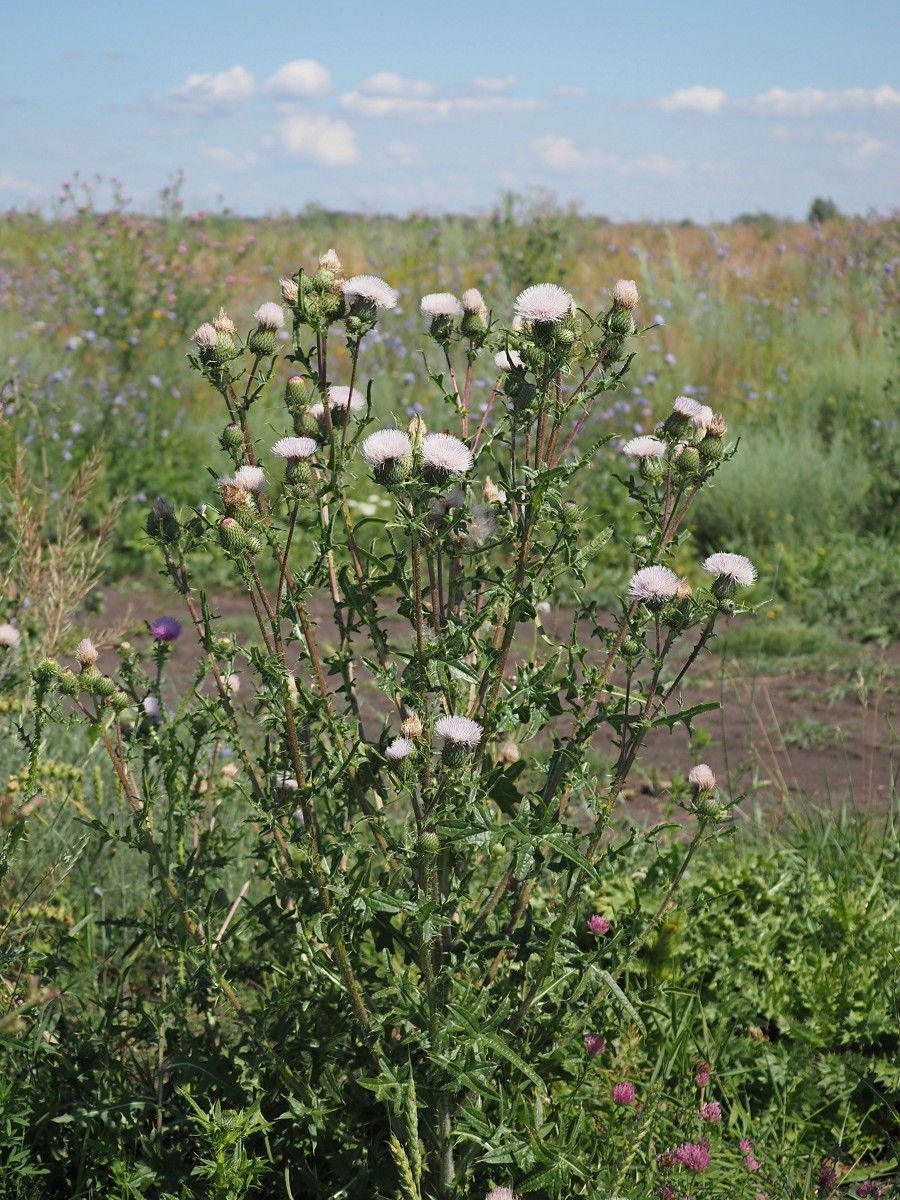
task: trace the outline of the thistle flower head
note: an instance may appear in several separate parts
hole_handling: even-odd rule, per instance
[[[218,333],[234,336],[237,331],[235,324],[225,311],[221,306],[214,323],[214,327]]]
[[[701,763],[692,767],[688,775],[688,780],[691,785],[696,788],[703,791],[712,791],[716,785],[716,778],[714,773],[710,767],[706,764]]]
[[[193,340],[201,351],[215,349],[218,339],[218,333],[215,327],[212,323],[206,322],[199,326],[192,336]]]
[[[430,433],[425,436],[422,445],[422,463],[437,472],[451,476],[465,475],[472,467],[474,461],[470,451],[462,441],[452,435],[441,433]]]
[[[724,552],[720,552],[709,556],[702,565],[704,570],[710,573],[718,579],[724,577],[741,586],[749,586],[757,579],[757,573],[755,568],[748,558],[742,555]]]
[[[557,324],[574,311],[574,300],[570,293],[559,285],[548,283],[542,283],[526,288],[515,300],[515,314],[525,321]]]
[[[149,695],[143,699],[141,706],[144,715],[152,722],[156,723],[162,719],[163,712],[160,703],[156,697]]]
[[[299,290],[297,282],[291,278],[285,277],[280,280],[280,287],[282,298],[286,304],[292,305],[296,305],[299,297]]]
[[[163,643],[171,643],[177,640],[183,630],[181,624],[176,618],[168,617],[162,617],[152,622],[150,626],[150,632],[153,639]]]
[[[422,737],[423,730],[422,723],[418,715],[414,712],[410,712],[403,720],[400,727],[402,736],[409,739],[418,739]]]
[[[361,411],[365,406],[365,397],[356,389],[351,390],[348,386],[339,385],[330,387],[329,392],[329,406],[332,411],[337,410],[344,411],[349,407],[352,412]]]
[[[669,568],[656,565],[643,568],[634,574],[629,585],[629,595],[633,599],[652,604],[667,601],[676,595],[679,584],[678,576]]]
[[[402,761],[413,753],[415,749],[413,742],[406,738],[401,736],[392,740],[385,750],[385,756],[389,761],[394,763]]]
[[[265,302],[259,306],[254,315],[258,328],[273,331],[280,329],[284,324],[285,319],[282,307],[275,302]]]
[[[472,287],[463,292],[461,299],[462,307],[465,312],[469,314],[480,314],[486,312],[486,305],[479,289]]]
[[[362,456],[370,466],[375,467],[387,462],[411,458],[413,451],[412,442],[408,434],[400,430],[394,429],[385,429],[372,434],[363,441],[361,449]]]
[[[504,1187],[499,1187],[490,1190],[485,1196],[485,1200],[518,1200],[511,1189]]]
[[[678,396],[673,403],[673,411],[680,416],[688,418],[692,420],[700,416],[705,406],[701,405],[697,400],[687,396]]]
[[[319,256],[318,263],[320,267],[337,275],[342,271],[342,264],[334,248],[330,248]]]
[[[82,667],[86,668],[95,667],[99,659],[99,652],[90,638],[84,638],[78,644],[75,650],[75,658]]]
[[[239,489],[258,495],[263,493],[266,488],[265,472],[259,466],[243,465],[236,470],[233,479],[225,482],[230,482]]]
[[[619,279],[615,285],[613,291],[613,301],[618,306],[630,310],[634,308],[640,298],[635,280]]]
[[[666,445],[662,440],[652,436],[638,436],[627,441],[622,447],[623,453],[632,458],[643,459],[664,457],[666,450]]]
[[[443,716],[436,721],[434,728],[436,734],[457,745],[464,746],[470,750],[475,748],[480,742],[483,735],[483,726],[476,722],[467,718],[456,716]]]
[[[523,366],[523,361],[519,353],[513,349],[505,349],[498,352],[494,355],[494,361],[498,370],[505,372],[515,368],[519,368]]]
[[[710,407],[700,404],[697,412],[692,418],[695,431],[706,433],[713,421],[715,415]]]
[[[168,518],[174,516],[174,510],[171,504],[162,496],[157,496],[152,503],[152,511],[157,518],[162,519]]]
[[[425,295],[420,302],[420,310],[423,315],[430,317],[455,317],[463,315],[463,306],[453,293],[433,293]]]
[[[373,275],[357,275],[346,281],[343,285],[343,294],[348,304],[352,304],[355,299],[360,298],[370,301],[378,309],[390,310],[396,306],[399,294],[383,280]]]
[[[727,426],[722,413],[714,413],[708,427],[708,432],[713,438],[722,439],[727,431]]]
[[[20,631],[14,626],[7,622],[5,622],[0,625],[0,646],[11,649],[15,648],[20,644],[21,638]]]
[[[285,437],[277,441],[272,447],[272,453],[279,458],[296,461],[308,459],[314,454],[317,448],[317,444],[314,439],[306,437]]]

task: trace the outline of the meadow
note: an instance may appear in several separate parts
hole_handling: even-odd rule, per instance
[[[790,224],[759,213],[716,228],[611,223],[536,197],[507,196],[483,216],[389,218],[315,210],[263,219],[185,212],[175,182],[152,214],[96,210],[89,187],[64,186],[53,217],[9,212],[0,222],[0,534],[8,635],[0,679],[3,839],[0,857],[0,1197],[437,1197],[706,1200],[899,1195],[900,863],[893,770],[874,808],[837,788],[825,807],[784,784],[777,815],[754,792],[702,774],[708,704],[666,710],[683,677],[668,657],[676,636],[695,639],[683,671],[719,647],[817,683],[835,661],[842,679],[880,663],[873,721],[890,714],[900,613],[895,551],[900,494],[900,221],[883,216]],[[347,276],[384,277],[396,302],[329,343],[329,378],[367,389],[365,420],[413,427],[409,463],[420,463],[416,417],[432,430],[457,429],[445,343],[469,378],[469,416],[514,503],[507,527],[462,500],[439,506],[451,467],[420,483],[392,476],[351,427],[310,422],[306,398],[285,417],[285,381],[299,368],[325,392],[322,333],[294,299],[294,327],[248,334],[247,389],[227,414],[230,362],[191,337],[225,305],[241,336],[299,267],[311,275],[328,247],[337,248]],[[608,357],[578,432],[592,453],[567,465],[516,376],[501,387],[481,329],[443,341],[418,310],[422,295],[480,289],[493,320],[506,322],[526,288],[546,280],[562,286],[585,312],[571,339]],[[726,414],[727,433],[699,431],[697,465],[676,492],[628,466],[622,442],[654,435],[678,395]],[[276,515],[255,493],[232,509],[221,476],[258,468],[243,456],[284,436],[319,444],[315,482],[294,445]],[[665,736],[679,723],[687,730],[682,773],[657,784],[649,820],[636,820],[625,780],[655,728]],[[423,754],[414,713],[455,712],[472,692],[481,724],[420,767],[421,787],[401,764]],[[578,378],[573,349],[536,319],[517,343],[535,381]],[[758,576],[745,591],[696,581],[723,550],[748,556]],[[116,626],[124,594],[157,619],[164,587],[185,631]],[[642,590],[635,569],[678,572],[666,597]],[[616,280],[635,280],[640,297],[632,339],[628,304],[615,299]],[[811,719],[781,737],[820,746],[823,727]],[[301,596],[319,586],[335,595],[334,617]],[[572,631],[549,639],[539,614],[551,608]],[[378,698],[405,719],[393,743]],[[306,517],[311,489],[336,498]],[[629,664],[615,689],[609,681],[620,650]],[[178,658],[195,631],[203,652]],[[184,610],[188,574],[200,608]],[[610,744],[589,741],[605,721]]]

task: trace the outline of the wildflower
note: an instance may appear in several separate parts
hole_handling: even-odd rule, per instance
[[[372,434],[366,438],[362,445],[362,455],[371,466],[376,467],[390,461],[395,461],[412,457],[412,442],[407,433],[396,429],[385,429]]]
[[[688,777],[689,783],[697,789],[705,791],[712,791],[716,785],[716,778],[711,768],[706,764],[698,764],[691,768]]]
[[[392,309],[397,305],[398,293],[380,278],[370,275],[357,275],[346,281],[343,285],[343,294],[348,304],[352,305],[357,298],[370,302],[377,309]]]
[[[223,679],[223,683],[226,693],[231,696],[236,696],[240,690],[240,675],[233,673],[226,675]]]
[[[640,569],[632,578],[629,585],[629,595],[634,599],[645,603],[652,607],[659,607],[676,595],[679,584],[678,576],[669,568],[656,565]]]
[[[461,299],[462,307],[465,313],[470,314],[481,314],[486,313],[486,306],[481,293],[478,289],[473,287],[463,292]]]
[[[708,1168],[710,1160],[709,1148],[710,1144],[709,1139],[703,1138],[696,1143],[685,1142],[675,1150],[675,1157],[677,1162],[693,1171],[702,1171]]]
[[[586,1036],[585,1041],[585,1047],[588,1054],[592,1056],[598,1056],[603,1054],[606,1049],[606,1043],[603,1037],[595,1033],[591,1033]]]
[[[715,439],[719,439],[723,438],[728,429],[722,413],[714,413],[708,427],[707,434]]]
[[[401,733],[404,738],[417,740],[422,737],[423,729],[421,720],[416,713],[412,712],[405,717],[401,723]]]
[[[361,411],[365,406],[365,397],[355,388],[351,390],[348,386],[339,385],[329,388],[329,406],[332,411],[344,411],[348,409],[353,412]]]
[[[20,643],[21,639],[21,635],[18,629],[7,621],[0,625],[0,646],[10,649],[16,648]]]
[[[393,764],[399,763],[409,756],[414,753],[415,748],[413,742],[407,738],[401,736],[392,740],[385,750],[385,757]]]
[[[314,439],[305,437],[286,437],[277,441],[272,447],[272,453],[276,456],[287,460],[298,461],[307,459],[313,455],[318,447]]]
[[[747,1139],[742,1139],[739,1143],[739,1147],[744,1157],[744,1166],[749,1171],[756,1171],[761,1169],[761,1162],[754,1156],[752,1142]]]
[[[709,1064],[704,1061],[698,1063],[695,1069],[695,1085],[699,1088],[707,1086],[710,1081],[710,1073]]]
[[[712,1101],[701,1104],[699,1111],[700,1119],[714,1123],[719,1123],[722,1119],[721,1107],[718,1101]]]
[[[90,638],[84,638],[78,644],[75,651],[75,658],[82,667],[88,669],[96,666],[99,659],[99,653]]]
[[[497,523],[489,506],[485,505],[473,505],[464,541],[467,546],[474,548],[479,548],[485,545],[497,532]]]
[[[221,307],[214,323],[214,327],[218,333],[233,337],[237,331],[236,326],[224,309],[224,307]]]
[[[597,914],[593,914],[587,922],[588,928],[592,933],[603,935],[609,932],[610,926],[610,920]]]
[[[340,274],[342,270],[342,264],[334,248],[330,248],[319,257],[318,262],[320,267],[325,270],[329,271],[336,275]]]
[[[514,1194],[511,1189],[504,1187],[498,1187],[490,1190],[486,1195],[484,1200],[518,1200]]]
[[[285,303],[293,306],[297,304],[299,296],[299,290],[297,282],[289,278],[282,278],[280,281],[280,287],[282,298]]]
[[[615,1103],[627,1106],[633,1103],[635,1099],[635,1089],[633,1084],[629,1081],[624,1081],[613,1085],[611,1092],[611,1098]]]
[[[660,1171],[665,1172],[673,1169],[678,1163],[674,1148],[670,1147],[667,1150],[657,1155],[657,1165]]]
[[[821,1166],[817,1180],[819,1188],[829,1194],[834,1190],[838,1182],[838,1173],[834,1165],[826,1162]]]
[[[230,485],[242,491],[257,495],[262,494],[266,488],[266,481],[264,471],[259,466],[243,465],[237,469],[233,478],[227,478],[220,481],[224,485]]]
[[[526,288],[515,300],[515,312],[524,321],[552,324],[557,324],[574,310],[574,300],[568,291],[556,284],[544,283]]]
[[[653,436],[639,436],[631,439],[622,446],[623,453],[632,458],[643,459],[664,457],[667,447],[663,441]]]
[[[462,767],[481,741],[483,734],[483,726],[476,722],[467,718],[456,716],[443,716],[435,723],[434,732],[445,740],[441,757],[444,765],[453,768]]]
[[[673,1189],[665,1185],[661,1185],[657,1190],[657,1195],[660,1200],[678,1200],[678,1193]]]
[[[452,476],[465,475],[472,467],[474,462],[471,452],[460,439],[448,434],[426,434],[422,446],[422,461],[431,482],[440,482]]]
[[[502,372],[506,372],[514,368],[521,368],[524,364],[520,355],[515,349],[505,349],[498,352],[494,355],[494,361],[497,369]]]
[[[673,403],[673,412],[692,421],[696,418],[700,416],[705,406],[693,398],[686,396],[678,396]]]
[[[207,322],[197,328],[192,337],[201,353],[207,351],[211,351],[215,349],[218,339],[218,333],[214,325]]]
[[[225,779],[233,781],[237,778],[239,771],[237,764],[233,762],[230,762],[223,765],[221,769],[221,774]]]
[[[630,310],[635,307],[639,299],[639,295],[636,283],[632,280],[620,279],[615,285],[613,291],[613,302],[618,306]]]
[[[176,618],[164,617],[151,622],[150,629],[151,636],[157,641],[163,643],[171,643],[177,640],[183,630],[181,624]]]
[[[163,710],[157,698],[149,694],[142,702],[141,706],[144,716],[153,723],[160,721],[163,715]]]
[[[716,577],[713,591],[723,581],[724,587],[719,594],[734,594],[735,585],[749,586],[757,579],[757,572],[750,560],[743,555],[721,552],[709,556],[702,565],[704,570]]]
[[[259,329],[275,332],[283,326],[285,319],[282,307],[275,302],[265,302],[253,313]]]
[[[462,316],[464,310],[462,305],[455,295],[446,292],[444,293],[431,293],[423,297],[420,303],[420,310],[423,315],[434,318],[439,317],[449,317]]]
[[[700,435],[705,435],[714,419],[714,414],[712,409],[708,406],[700,404],[697,412],[692,418],[695,434]]]

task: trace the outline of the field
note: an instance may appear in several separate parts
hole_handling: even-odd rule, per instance
[[[610,224],[538,197],[507,196],[483,216],[390,218],[312,210],[263,220],[183,211],[176,184],[151,214],[94,211],[89,188],[64,188],[53,219],[19,211],[0,220],[0,522],[6,613],[23,639],[0,676],[0,782],[5,788],[0,881],[0,1198],[254,1196],[450,1198],[505,1185],[524,1197],[731,1198],[897,1196],[900,1090],[900,867],[894,761],[900,603],[896,548],[900,495],[900,221],[884,217],[789,224],[760,213],[721,227]],[[435,513],[392,516],[393,497],[355,465],[343,491],[349,548],[327,560],[356,617],[321,601],[296,610],[308,646],[289,665],[317,664],[307,620],[344,709],[320,719],[335,757],[320,805],[337,823],[328,875],[354,881],[322,885],[322,859],[303,857],[314,814],[278,792],[269,808],[242,785],[252,762],[284,779],[278,729],[291,700],[271,691],[279,622],[255,621],[247,597],[285,589],[285,572],[234,575],[232,553],[198,549],[193,587],[210,595],[227,664],[261,680],[225,731],[212,702],[213,620],[204,611],[180,639],[148,636],[148,623],[171,613],[189,625],[164,535],[146,533],[152,501],[163,495],[185,527],[237,459],[219,437],[230,418],[190,337],[224,305],[243,335],[262,301],[279,300],[279,282],[335,246],[349,274],[382,276],[400,296],[354,351],[336,335],[329,346],[331,377],[369,391],[373,419],[457,432],[440,389],[448,369],[418,310],[423,294],[479,287],[495,320],[507,323],[522,289],[545,280],[563,285],[587,314],[605,311],[617,280],[633,278],[640,293],[633,363],[589,410],[582,440],[602,444],[569,483],[547,458],[541,486],[580,505],[578,544],[598,543],[589,560],[570,551],[549,592],[514,590],[484,567],[476,586],[519,612],[505,644],[502,617],[485,676],[486,725],[520,730],[495,761],[477,835],[458,826],[351,817],[330,797],[371,770],[352,729],[373,731],[384,694],[461,688],[427,674],[420,573],[367,550],[389,603],[384,635],[408,668],[348,647],[368,627],[370,573],[354,592],[354,530],[379,522],[427,547]],[[548,971],[530,1026],[451,1005],[416,954],[433,937],[432,967],[447,948],[431,909],[407,910],[387,879],[424,879],[425,835],[466,843],[488,877],[520,823],[519,794],[550,795],[559,747],[581,720],[531,664],[550,648],[595,635],[640,561],[640,485],[623,465],[622,441],[653,432],[682,395],[723,413],[734,454],[690,507],[690,538],[672,538],[667,563],[694,580],[710,553],[746,554],[759,572],[734,616],[723,614],[683,690],[692,719],[659,728],[624,786],[632,686],[652,698],[663,668],[659,618],[648,614],[647,657],[633,669],[609,744],[593,741],[559,807],[559,832],[529,826],[506,883],[534,871],[514,920],[494,930],[504,886],[473,921],[482,938],[459,950],[458,986],[470,960],[530,1008]],[[87,635],[128,697],[159,696],[158,713],[138,709],[124,744],[66,692],[42,708],[52,671],[29,692],[29,672],[49,654],[65,666]],[[373,1072],[362,1033],[347,1032],[340,923],[309,881],[334,894],[374,1000],[395,1015]],[[290,333],[280,331],[272,381],[252,407],[257,446],[284,436]],[[557,926],[556,881],[573,900],[586,877],[609,938],[598,946],[584,923]],[[619,646],[610,634],[602,651],[571,655],[570,694],[608,671]],[[477,425],[497,390],[492,360],[471,356],[471,420]],[[462,927],[467,904],[445,863],[435,870],[434,906]],[[314,528],[290,519],[296,577],[318,579]],[[684,777],[699,761],[713,766],[725,808],[703,808]],[[370,830],[396,873],[352,865]],[[609,825],[587,840],[602,780],[612,780]],[[439,1010],[477,1054],[450,1053],[435,1027]],[[523,967],[533,946],[548,948],[530,992]],[[405,955],[421,967],[420,993],[403,985]],[[430,1053],[446,1075],[415,1072]]]

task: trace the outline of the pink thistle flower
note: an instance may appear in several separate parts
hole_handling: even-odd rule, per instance
[[[218,332],[213,324],[207,322],[200,325],[192,336],[192,340],[197,344],[199,350],[211,350],[216,347],[218,339]]]
[[[696,1143],[686,1142],[677,1148],[675,1152],[676,1161],[690,1170],[697,1171],[702,1171],[708,1168],[710,1160],[709,1148],[710,1144],[709,1139],[703,1138]]]
[[[413,743],[405,737],[397,737],[388,745],[385,751],[386,758],[392,763],[396,763],[401,761],[413,753],[415,748]]]
[[[181,624],[176,618],[164,617],[151,622],[150,629],[151,636],[157,641],[164,643],[171,643],[177,640],[183,630]]]
[[[398,293],[383,280],[378,277],[370,275],[358,275],[347,280],[343,285],[343,292],[346,302],[350,305],[358,298],[368,300],[378,309],[392,309],[396,306],[398,299]]]
[[[467,718],[456,716],[443,716],[436,721],[434,728],[436,734],[457,745],[463,745],[470,749],[474,749],[480,742],[484,733],[483,726],[476,722]]]
[[[272,331],[280,329],[284,324],[285,319],[282,307],[274,302],[265,302],[259,306],[254,315],[259,328]]]
[[[691,785],[702,791],[710,791],[714,789],[716,785],[716,778],[711,768],[706,764],[698,764],[690,769],[688,776],[688,780]],[[699,1084],[698,1082],[698,1086],[706,1086]]]
[[[587,923],[589,929],[592,933],[604,935],[609,932],[610,927],[610,923],[609,919],[597,914],[592,914]]]
[[[741,586],[749,586],[757,579],[757,573],[755,568],[748,558],[742,555],[724,552],[719,552],[708,557],[702,565],[703,569],[718,579],[723,577]]]
[[[485,1200],[518,1200],[511,1189],[504,1187],[499,1187],[490,1190],[485,1196]]]
[[[470,451],[461,440],[451,435],[442,433],[428,433],[424,439],[422,446],[422,460],[424,465],[442,476],[464,475],[472,468],[474,460]]]
[[[630,310],[634,308],[639,299],[639,294],[636,283],[632,280],[620,279],[615,285],[613,291],[613,300],[616,305]]]
[[[298,461],[308,459],[316,452],[317,444],[314,439],[305,437],[285,437],[277,441],[272,447],[272,453],[276,456],[287,460]]]
[[[631,598],[650,604],[661,604],[675,596],[680,582],[677,575],[669,568],[657,565],[643,568],[634,574],[629,585],[629,594]]]
[[[624,1081],[613,1085],[611,1092],[611,1097],[614,1102],[623,1106],[627,1106],[633,1103],[635,1099],[635,1089],[633,1084],[629,1081]]]
[[[15,649],[20,644],[21,638],[20,631],[14,626],[7,622],[0,624],[0,647],[4,647],[8,649]]]
[[[420,310],[423,315],[429,317],[458,317],[463,315],[463,306],[453,293],[433,293],[425,295],[420,302]]]
[[[721,1122],[722,1118],[721,1105],[716,1101],[712,1101],[701,1104],[699,1111],[700,1119],[713,1123]]]
[[[542,283],[526,288],[515,300],[515,313],[524,321],[557,324],[574,310],[574,301],[570,293],[559,285],[547,283]]]
[[[587,1053],[591,1056],[598,1056],[605,1053],[606,1047],[605,1039],[601,1036],[595,1033],[591,1033],[586,1036],[585,1041],[585,1046]]]
[[[665,456],[666,444],[660,439],[649,435],[636,437],[623,444],[621,451],[629,457],[638,459],[659,458]]]

